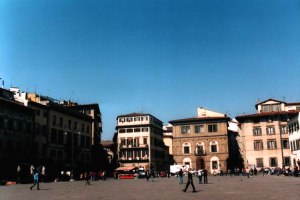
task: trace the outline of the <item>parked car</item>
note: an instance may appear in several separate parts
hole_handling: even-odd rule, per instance
[[[138,178],[145,178],[146,174],[145,170],[143,169],[145,168],[140,168],[136,171],[138,171]]]

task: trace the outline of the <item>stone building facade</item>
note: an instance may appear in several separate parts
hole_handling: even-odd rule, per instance
[[[198,108],[198,115],[197,117],[174,120],[169,122],[173,127],[173,154],[176,164],[189,166],[190,168],[197,169],[205,169],[212,173],[216,173],[227,170],[227,160],[229,156],[228,143],[228,123],[230,119],[224,114],[215,112],[202,108]]]

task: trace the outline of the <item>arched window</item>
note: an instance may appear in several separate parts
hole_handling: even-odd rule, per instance
[[[216,141],[211,141],[210,144],[210,152],[214,153],[217,152],[218,152],[218,142]]]
[[[204,142],[197,142],[195,150],[195,155],[202,156],[200,155],[205,155],[205,147]]]
[[[182,149],[183,154],[190,154],[191,152],[191,144],[189,142],[185,142],[184,144],[183,142]]]
[[[191,163],[192,163],[190,158],[184,158],[183,161],[183,165],[188,167],[191,168],[192,168]]]
[[[210,159],[211,167],[210,165],[211,169],[211,173],[213,174],[218,172],[219,168],[219,158],[215,156]]]

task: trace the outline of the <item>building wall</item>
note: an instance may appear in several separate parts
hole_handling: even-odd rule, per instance
[[[271,99],[261,102],[256,105],[257,110],[256,114],[238,116],[236,117],[240,123],[241,128],[240,133],[243,143],[243,156],[245,163],[244,162],[245,167],[250,166],[254,166],[259,168],[264,167],[269,167],[273,168],[280,167],[289,167],[292,163],[291,152],[289,142],[289,137],[287,129],[287,124],[292,116],[293,116],[297,113],[296,109],[299,107],[300,103],[295,103],[291,104],[273,99]],[[262,144],[262,146],[258,144]]]
[[[188,165],[192,168],[197,169],[202,168],[206,168],[210,173],[214,173],[220,170],[227,171],[227,165],[226,161],[228,157],[228,151],[227,122],[226,120],[210,122],[202,122],[200,119],[198,122],[179,124],[172,123],[173,127],[173,151],[174,159],[177,164]],[[212,124],[217,124],[218,130],[217,132],[208,133],[207,126]],[[195,126],[200,124],[204,125],[204,133],[195,133]],[[181,129],[182,126],[190,126],[190,133],[186,134],[182,134]],[[198,145],[203,145],[204,154],[200,155],[195,152]],[[217,145],[217,152],[212,152],[211,145]],[[184,147],[189,147],[190,150],[188,154],[184,152]],[[204,165],[202,165],[200,160],[203,160]]]
[[[279,127],[286,127],[287,123],[278,121],[279,120],[269,122],[264,119],[260,119],[262,120],[258,123],[253,123],[250,119],[248,122],[242,123],[242,134],[244,145],[244,155],[245,167],[249,165],[259,167],[282,167],[283,160],[282,155],[283,153],[283,157],[290,157],[290,151],[289,147],[284,148],[281,143],[281,139],[288,141],[288,136],[287,132],[280,133]],[[255,149],[254,143],[260,141],[264,144],[262,149]],[[267,134],[267,127],[275,127],[275,134]],[[261,135],[253,135],[253,128],[261,128]],[[276,141],[276,147],[272,148],[272,147],[268,148],[267,141]],[[270,158],[276,158],[277,164],[272,166]],[[257,159],[263,159],[263,165],[258,164],[261,163]]]
[[[124,115],[117,117],[118,146],[119,162],[121,166],[132,166],[143,167],[147,169],[151,168],[155,169],[159,169],[164,168],[163,164],[165,155],[163,137],[162,122],[154,117],[150,115],[135,114],[137,115]]]
[[[300,159],[300,132],[299,128],[300,120],[300,116],[298,113],[296,116],[292,118],[288,124],[289,139],[291,152],[291,161],[292,159],[291,167],[293,168],[298,167],[299,170],[300,166],[298,166],[298,162]]]
[[[33,147],[34,125],[34,110],[30,109],[23,105],[10,99],[3,99],[0,94],[0,161],[1,165],[0,176],[3,180],[16,180],[16,176],[17,166],[22,164],[26,164],[34,161]]]

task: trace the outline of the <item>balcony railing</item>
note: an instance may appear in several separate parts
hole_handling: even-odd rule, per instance
[[[143,162],[147,162],[149,161],[149,157],[145,156],[146,157],[127,157],[129,158],[122,157],[118,160],[121,162],[126,163]]]
[[[195,150],[195,155],[198,156],[206,156],[206,151],[204,150]]]
[[[146,144],[140,144],[138,145],[120,145],[120,149],[131,148],[148,148],[148,145]]]

